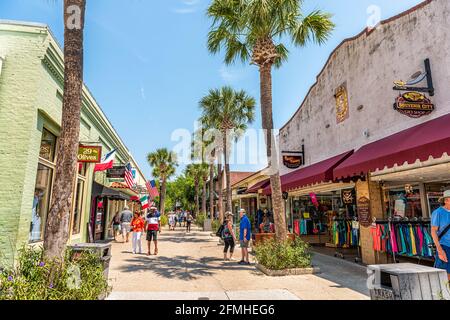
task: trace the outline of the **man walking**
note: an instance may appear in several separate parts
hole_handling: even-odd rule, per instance
[[[448,279],[450,280],[450,264],[448,260],[450,257],[450,196],[450,189],[444,192],[444,196],[438,200],[442,205],[441,207],[435,210],[432,214],[432,224],[431,222],[432,230],[432,236],[437,249],[436,263],[435,267],[441,269],[447,270]]]
[[[148,242],[148,255],[151,255],[151,243],[153,240],[155,246],[154,255],[158,255],[158,247],[157,240],[158,232],[161,233],[160,217],[157,216],[157,210],[155,207],[151,207],[149,213],[146,218],[146,226],[147,234],[146,239]]]
[[[241,209],[240,212],[240,242],[242,257],[241,261],[237,264],[244,265],[250,265],[248,252],[249,242],[251,238],[251,224],[246,214],[246,213],[245,209]]]
[[[126,205],[120,215],[120,219],[122,232],[122,239],[124,243],[126,238],[126,240],[127,244],[129,241],[130,227],[132,219],[133,219],[133,214]]]

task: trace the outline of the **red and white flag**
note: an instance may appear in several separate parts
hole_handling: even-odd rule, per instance
[[[116,154],[116,149],[114,149],[114,150],[105,155],[102,159],[101,162],[95,165],[94,172],[98,172],[107,170],[108,169],[113,168],[115,158]]]
[[[151,198],[154,199],[154,198],[159,196],[158,187],[157,189],[156,184],[154,180],[150,180],[152,181],[147,181],[146,184],[147,189]]]

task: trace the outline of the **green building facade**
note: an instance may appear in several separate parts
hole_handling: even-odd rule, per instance
[[[42,243],[44,226],[51,199],[51,187],[54,176],[54,169],[57,158],[56,150],[61,122],[64,72],[63,53],[56,40],[47,26],[40,24],[5,21],[0,21],[0,164],[1,168],[0,191],[0,262],[9,263],[13,261],[18,249],[27,244],[38,245]],[[117,148],[115,164],[125,164],[130,162],[136,170],[136,180],[141,190],[145,185],[145,177],[136,162],[87,88],[84,86],[80,133],[80,144],[102,145],[102,155]],[[75,186],[74,203],[71,222],[71,243],[88,241],[88,224],[91,218],[93,200],[91,196],[94,181],[106,187],[110,186],[111,182],[104,172],[93,173],[95,164],[82,164],[79,169],[78,179],[74,182]],[[111,203],[111,210],[120,210],[126,202],[117,201]],[[109,211],[104,223],[109,223],[111,216]],[[135,194],[129,190],[128,195]]]

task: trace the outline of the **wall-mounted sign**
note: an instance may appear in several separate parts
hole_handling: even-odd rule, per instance
[[[358,219],[360,223],[361,226],[365,227],[369,227],[372,223],[371,218],[370,201],[371,200],[366,197],[363,197],[359,198],[357,203]]]
[[[296,169],[303,165],[304,163],[303,156],[301,155],[283,155],[283,163],[287,168],[292,169]]]
[[[78,162],[85,163],[99,163],[101,162],[102,152],[102,147],[100,146],[87,146],[81,145],[79,146],[78,155]]]
[[[400,96],[396,99],[396,103],[394,105],[394,109],[403,114],[408,116],[412,118],[418,118],[429,114],[434,111],[434,106],[428,98],[424,94],[417,92],[406,92]]]
[[[335,97],[336,101],[336,119],[338,124],[346,120],[349,116],[349,111],[348,94],[346,86],[346,82],[336,89]]]
[[[289,197],[289,193],[287,192],[283,192],[282,194],[282,198],[285,200],[287,200]]]
[[[125,177],[125,173],[126,169],[125,166],[117,166],[119,167],[114,167],[107,170],[107,178],[120,179]]]

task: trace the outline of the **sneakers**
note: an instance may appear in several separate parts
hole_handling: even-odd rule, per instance
[[[250,262],[246,262],[242,260],[241,261],[237,263],[240,265],[250,265],[251,263]]]

